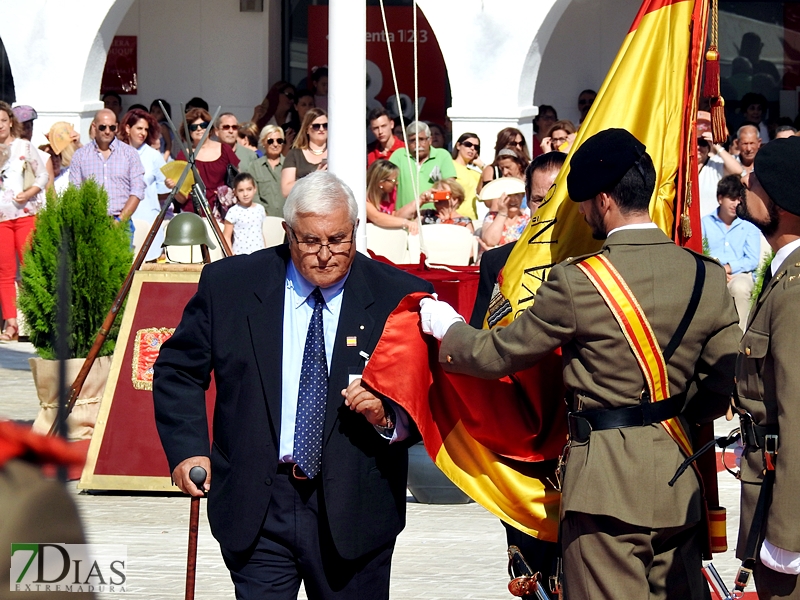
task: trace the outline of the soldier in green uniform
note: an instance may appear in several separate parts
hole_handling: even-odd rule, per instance
[[[735,406],[740,415],[744,445],[740,476],[742,488],[741,514],[737,556],[745,562],[745,568],[754,569],[759,599],[778,598],[800,599],[800,527],[797,522],[800,500],[800,371],[797,361],[797,341],[800,334],[800,137],[771,141],[756,155],[754,171],[749,178],[745,199],[736,210],[739,216],[754,223],[763,233],[775,253],[759,299],[751,311],[747,328],[741,341],[737,369],[737,397]],[[759,496],[765,496],[759,508]]]
[[[668,483],[686,456],[663,423],[679,421],[682,427],[720,417],[729,405],[739,336],[737,313],[726,289],[725,271],[718,264],[679,247],[650,221],[648,208],[655,184],[655,168],[643,145],[626,130],[608,129],[588,139],[573,156],[567,182],[570,198],[578,202],[595,238],[607,240],[596,258],[609,261],[639,304],[658,348],[665,349],[664,402],[649,403],[647,381],[622,328],[601,294],[579,266],[591,257],[572,259],[553,267],[546,282],[537,290],[535,303],[507,327],[481,331],[471,328],[445,303],[427,299],[421,302],[422,329],[442,340],[439,359],[447,370],[492,379],[522,370],[560,347],[563,355],[563,375],[570,405],[570,444],[562,490],[561,527],[565,598],[572,600],[663,598],[707,598],[708,590],[701,573],[701,546],[704,529],[701,487],[697,476],[689,470],[671,488]],[[688,396],[689,383],[699,391]]]

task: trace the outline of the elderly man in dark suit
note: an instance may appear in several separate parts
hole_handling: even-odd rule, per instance
[[[155,367],[154,394],[157,425],[175,482],[185,493],[200,495],[188,475],[192,466],[201,465],[211,473],[204,486],[209,492],[208,518],[234,583],[237,598],[295,599],[302,580],[309,598],[388,598],[390,566],[396,536],[404,527],[408,444],[416,435],[403,410],[363,389],[358,376],[380,337],[386,318],[408,292],[432,291],[430,284],[358,254],[354,246],[358,207],[349,188],[331,173],[318,172],[298,181],[283,207],[288,244],[208,265],[173,337],[163,347]],[[204,396],[213,372],[217,393],[213,422],[213,443],[209,443]]]
[[[553,267],[547,281],[537,289],[535,302],[508,326],[479,331],[467,326],[445,303],[422,299],[422,328],[442,340],[439,357],[445,369],[490,378],[521,371],[560,346],[563,358],[563,376],[570,406],[570,438],[562,489],[561,526],[565,597],[569,600],[632,598],[700,600],[709,593],[701,575],[702,497],[699,479],[692,471],[679,478],[673,487],[668,484],[687,454],[670,432],[721,416],[729,405],[738,338],[738,318],[726,287],[725,273],[718,263],[678,247],[650,219],[648,209],[657,174],[644,146],[624,129],[609,129],[587,139],[572,157],[567,183],[570,199],[578,202],[595,239],[606,240],[599,254],[571,259]],[[642,368],[627,337],[637,333],[633,325],[623,331],[612,307],[580,265],[587,263],[595,273],[603,267],[625,281],[625,287],[605,281],[608,298],[633,297],[648,323],[649,349],[659,357],[660,387],[649,384],[655,374]],[[690,382],[696,382],[701,394],[687,395]],[[626,324],[634,323],[631,312],[625,312]]]
[[[774,140],[763,147],[755,157],[754,171],[749,177],[745,197],[737,208],[738,216],[755,224],[765,236],[775,253],[757,302],[753,308],[741,343],[737,366],[737,396],[734,407],[740,416],[744,447],[741,463],[741,515],[737,554],[744,562],[743,567],[753,571],[759,599],[782,598],[800,600],[800,528],[797,524],[800,482],[800,371],[797,367],[797,341],[800,334],[800,207],[800,174],[796,168],[800,159],[800,138]]]

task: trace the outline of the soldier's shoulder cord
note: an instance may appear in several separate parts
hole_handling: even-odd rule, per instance
[[[595,256],[602,253],[602,249],[595,252],[582,255],[574,257],[569,257],[561,263],[564,266],[571,265],[575,265],[590,257]]]

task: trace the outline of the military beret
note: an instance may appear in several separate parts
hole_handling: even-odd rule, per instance
[[[800,215],[800,170],[798,166],[800,162],[800,137],[790,137],[790,138],[774,140],[761,147],[756,155],[754,163],[754,171],[758,180],[771,199],[776,205],[793,214]]]
[[[600,132],[590,137],[577,149],[570,162],[570,171],[567,177],[567,184],[569,196],[573,201],[580,202],[591,199],[598,194],[611,188],[618,183],[631,167],[637,164],[647,148],[625,129],[612,128]]]

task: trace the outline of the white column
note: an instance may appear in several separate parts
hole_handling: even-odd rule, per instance
[[[339,177],[352,189],[359,206],[359,227],[357,233],[357,249],[366,254],[366,129],[365,125],[366,111],[366,2],[362,0],[329,0],[329,65],[328,111],[329,116],[328,169]]]

